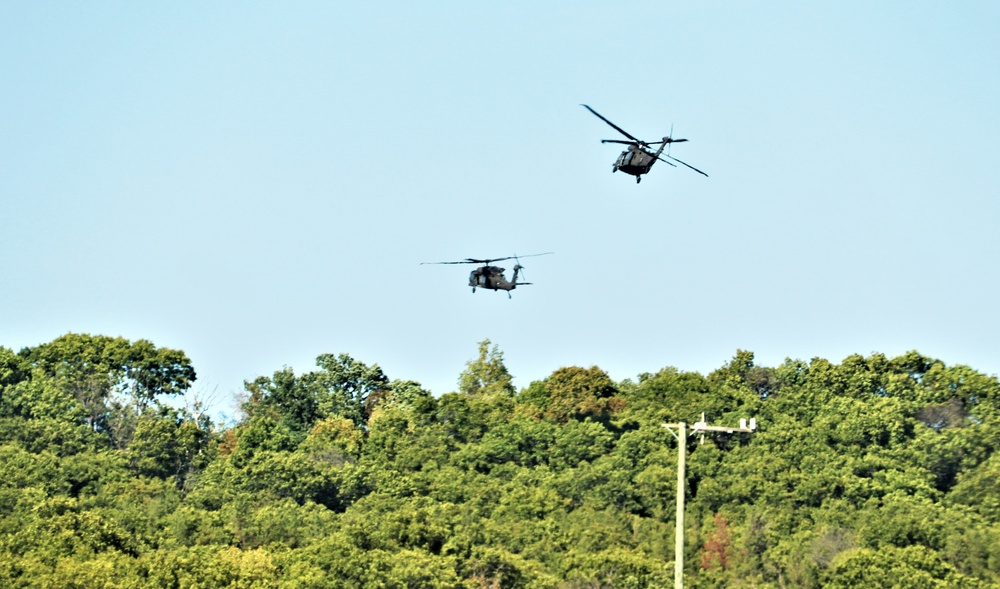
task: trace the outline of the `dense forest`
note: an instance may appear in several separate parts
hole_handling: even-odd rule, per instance
[[[697,588],[1000,587],[1000,385],[996,377],[911,352],[899,357],[851,355],[838,364],[818,358],[763,368],[745,350],[708,376],[668,367],[617,383],[598,367],[562,367],[517,392],[498,348],[484,340],[458,379],[458,391],[435,397],[414,381],[391,379],[379,368],[343,354],[318,356],[315,371],[298,375],[288,368],[246,382],[238,423],[216,425],[190,394],[197,375],[186,354],[141,340],[72,334],[18,352],[0,347],[0,586],[54,588],[527,588],[576,589],[668,587],[673,584],[677,442],[664,422],[735,424],[743,417],[756,417],[757,432],[690,436],[687,443],[684,585]]]

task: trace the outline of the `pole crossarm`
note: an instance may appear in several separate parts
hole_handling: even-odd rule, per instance
[[[713,431],[729,433],[740,432],[747,433],[751,433],[756,430],[756,419],[752,418],[748,421],[744,418],[740,419],[739,427],[711,426],[707,424],[704,412],[701,415],[701,421],[691,424],[692,431]]]
[[[747,427],[739,428],[703,425],[699,427],[699,424],[691,424],[691,431],[712,431],[730,433],[739,432],[748,433],[752,433],[754,430]]]

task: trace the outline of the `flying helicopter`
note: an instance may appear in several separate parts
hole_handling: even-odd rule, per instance
[[[664,148],[671,143],[687,142],[687,139],[675,139],[668,135],[659,141],[647,142],[638,139],[625,131],[587,105],[581,104],[593,114],[629,139],[629,141],[610,139],[602,140],[602,143],[616,143],[628,145],[626,151],[622,152],[613,166],[613,172],[620,170],[627,174],[635,176],[638,184],[641,180],[641,174],[647,174],[657,159],[677,168],[676,164],[663,158],[668,158],[689,168],[707,177],[706,173],[670,155],[663,153]],[[649,146],[660,145],[655,152]]]
[[[507,291],[508,298],[512,298],[510,292],[518,286],[529,285],[533,283],[518,282],[518,275],[523,268],[517,255],[491,259],[475,259],[469,258],[460,261],[426,262],[421,264],[485,264],[469,272],[469,281],[473,294],[479,288]],[[513,276],[509,282],[504,275],[505,269],[500,267],[491,265],[492,263],[511,259],[516,260],[513,270]],[[533,257],[552,254],[553,252],[526,255],[520,257]]]

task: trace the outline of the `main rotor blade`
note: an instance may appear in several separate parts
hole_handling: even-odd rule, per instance
[[[430,264],[488,264],[497,261],[509,260],[515,258],[511,255],[510,257],[506,257],[494,259],[477,259],[467,258],[466,260],[458,261],[427,262],[420,263],[421,265]]]
[[[474,259],[470,258],[460,261],[423,262],[419,265],[434,264],[489,264],[494,262],[515,259],[519,257],[533,257],[551,254],[555,252],[546,252],[544,253],[532,254],[528,255],[516,256],[517,255],[491,259]]]
[[[667,157],[705,176],[708,177],[708,174],[674,157],[667,154],[666,158]]]
[[[545,252],[543,253],[532,254],[526,255],[519,255],[521,256],[516,255],[512,256],[509,258],[503,258],[506,259],[516,258],[523,257],[534,257],[553,254],[555,252]]]
[[[601,140],[601,143],[614,143],[631,145],[635,145],[638,143],[634,141],[614,140]],[[637,142],[640,143],[642,142]]]
[[[648,143],[647,145],[658,145],[664,143],[668,143],[685,142],[689,140],[685,139],[673,139],[668,136],[665,140],[657,141]]]
[[[467,259],[465,263],[473,263],[490,264],[494,262],[507,260],[514,259],[514,256],[507,256],[509,257],[504,257],[492,259],[470,259],[472,258]]]
[[[580,104],[589,110],[593,114],[605,122],[613,128],[625,136],[634,141],[639,143],[643,143],[642,141],[636,138],[625,131],[598,113],[586,104]]]
[[[656,156],[656,159],[674,167],[678,167],[673,163],[659,156]]]

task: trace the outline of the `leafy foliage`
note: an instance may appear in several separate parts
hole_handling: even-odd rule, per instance
[[[512,382],[512,378],[503,362],[503,354],[496,345],[490,347],[491,341],[487,339],[479,343],[478,358],[467,362],[466,370],[459,376],[459,392],[466,394],[497,394],[513,396],[515,392]]]
[[[662,423],[700,420],[733,425],[742,417],[756,417],[759,431],[688,438],[684,572],[689,587],[1000,587],[1000,385],[996,378],[910,352],[898,358],[852,355],[837,364],[818,358],[761,368],[746,350],[708,376],[668,367],[616,384],[600,368],[564,367],[516,392],[499,350],[486,339],[460,378],[459,392],[433,397],[415,381],[390,379],[379,369],[343,354],[318,356],[316,371],[298,375],[286,368],[248,382],[242,421],[225,429],[167,402],[192,386],[195,372],[182,352],[118,338],[72,334],[18,353],[0,347],[0,587],[140,587],[541,589],[669,587],[673,574],[677,443]]]

